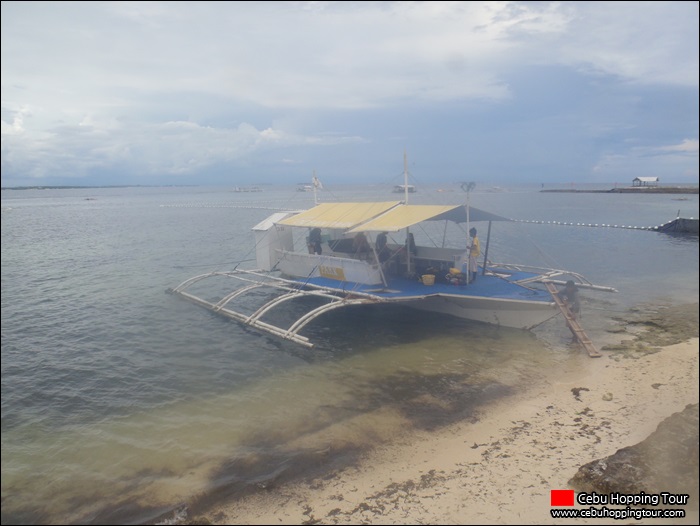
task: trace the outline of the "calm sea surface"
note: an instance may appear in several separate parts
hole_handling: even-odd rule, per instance
[[[263,192],[235,193],[229,188],[138,188],[2,191],[2,524],[143,523],[182,505],[204,506],[217,499],[354,461],[364,450],[398,439],[412,429],[433,430],[459,420],[474,419],[480,407],[587,356],[575,346],[561,316],[530,332],[495,328],[397,307],[342,308],[317,319],[302,332],[318,344],[311,350],[261,334],[164,292],[190,277],[210,271],[255,266],[252,227],[278,208],[307,208],[314,196],[291,188],[262,186]],[[648,227],[662,224],[678,216],[698,218],[698,195],[542,193],[536,188],[477,189],[469,195],[471,205],[519,220],[544,222],[493,223],[489,259],[499,262],[518,262],[577,271],[595,283],[618,288],[618,294],[583,291],[583,324],[594,343],[606,343],[612,318],[641,303],[689,303],[698,301],[698,238],[623,228],[556,225],[548,221]],[[324,200],[395,200],[388,188],[329,188],[319,196]],[[411,202],[464,203],[466,194],[447,188],[421,188]],[[291,317],[309,306],[302,304],[281,308]],[[222,296],[234,284],[218,282],[224,289],[209,291]],[[478,225],[483,245],[487,225]],[[452,246],[463,246],[463,235]]]

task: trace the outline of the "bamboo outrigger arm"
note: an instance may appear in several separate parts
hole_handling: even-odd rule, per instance
[[[375,302],[369,297],[364,297],[360,292],[341,296],[322,290],[307,290],[292,286],[292,281],[279,278],[264,280],[255,278],[270,278],[257,271],[238,270],[229,272],[212,272],[196,276],[187,280],[168,292],[176,294],[198,305],[242,323],[310,348],[314,345],[307,337],[297,334],[311,321],[331,310],[347,306]],[[295,321],[287,329],[264,321],[261,319],[273,309],[286,301],[302,297],[318,297],[328,300],[328,302],[309,311]],[[185,291],[186,288],[197,282],[215,276],[232,277],[242,281],[247,281],[251,284],[234,290],[215,303]],[[243,296],[248,292],[264,287],[272,288],[286,292],[265,303],[251,314],[245,314],[226,307],[232,301]],[[245,275],[253,276],[252,280]]]

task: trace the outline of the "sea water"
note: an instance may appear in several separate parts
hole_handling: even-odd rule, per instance
[[[2,190],[2,523],[147,523],[183,504],[204,507],[214,501],[355,461],[364,451],[397,440],[414,429],[430,432],[460,420],[477,421],[479,408],[496,398],[508,396],[560,367],[588,358],[580,348],[571,345],[571,336],[560,315],[531,332],[503,329],[394,306],[351,307],[327,313],[303,329],[316,345],[312,350],[255,331],[164,292],[191,277],[211,271],[255,267],[255,241],[250,228],[278,209],[305,209],[313,204],[313,193],[295,192],[293,187],[262,186],[263,192],[236,193],[227,188],[185,187],[34,190]],[[657,226],[678,216],[698,218],[698,195],[651,194],[545,193],[525,187],[470,192],[470,205],[520,221],[492,224],[488,259],[575,270],[595,283],[618,288],[618,293],[583,291],[582,323],[594,343],[608,340],[611,319],[642,303],[689,303],[698,301],[698,238],[630,228]],[[390,187],[330,187],[318,195],[323,200],[395,200]],[[409,199],[414,203],[461,204],[468,198],[458,187],[422,188]],[[445,236],[450,247],[466,246],[466,231],[447,232],[415,229],[418,242]],[[308,303],[285,303],[285,316],[301,316]],[[476,222],[483,251],[486,247],[487,225]]]

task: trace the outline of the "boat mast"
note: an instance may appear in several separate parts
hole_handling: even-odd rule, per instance
[[[314,205],[318,205],[317,191],[324,189],[323,185],[316,175],[315,168],[313,172],[312,183],[314,194]]]
[[[405,204],[408,204],[408,180],[407,159],[406,153],[404,150],[404,186]]]
[[[412,271],[411,269],[412,265],[411,256],[410,230],[408,226],[406,229],[406,241],[405,241],[407,268],[407,275],[410,275]],[[404,197],[405,195],[404,203],[408,205],[408,180],[407,157],[405,150],[404,152]]]
[[[468,238],[469,240],[470,232],[470,201],[469,197],[470,197],[471,184],[470,182],[467,186],[466,210],[466,226]]]

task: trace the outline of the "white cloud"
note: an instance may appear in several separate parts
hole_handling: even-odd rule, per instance
[[[570,7],[571,20],[566,33],[558,44],[557,54],[562,62],[617,76],[637,83],[691,86],[698,87],[698,23],[698,4],[694,2],[574,2]]]
[[[169,92],[195,90],[241,99],[268,107],[329,107],[358,108],[390,104],[392,99],[445,100],[464,98],[501,98],[509,95],[502,74],[509,64],[543,61],[582,65],[639,81],[697,83],[697,70],[687,69],[687,36],[657,23],[661,12],[671,17],[669,27],[685,27],[681,13],[658,4],[591,3],[440,2],[374,3],[285,3],[165,3],[69,4],[62,2],[4,9],[3,41],[15,41],[12,52],[3,52],[3,65],[21,85],[38,85],[48,80],[52,97],[70,110],[71,106],[123,105],[129,101],[118,92],[128,90]],[[21,17],[23,32],[12,23],[14,17]]]
[[[216,164],[283,149],[278,158],[301,158],[289,149],[319,146],[371,144],[382,115],[397,121],[383,126],[387,137],[427,138],[447,144],[458,131],[450,121],[433,130],[420,130],[424,122],[404,123],[399,116],[420,108],[429,113],[432,107],[468,127],[476,112],[498,111],[492,122],[503,120],[503,131],[541,126],[546,119],[521,120],[530,109],[522,104],[523,86],[515,83],[514,76],[554,99],[562,99],[555,77],[527,77],[554,66],[595,82],[698,90],[698,5],[693,2],[428,2],[2,2],[2,174],[20,171],[47,176],[59,171],[76,176],[115,166],[140,173],[189,174]],[[584,119],[589,129],[634,129],[640,125],[629,114],[610,119],[602,101],[599,112],[573,105],[565,110],[573,123]],[[509,124],[502,108],[509,108],[513,117]],[[545,130],[533,130],[533,135],[545,135]]]
[[[28,113],[28,109],[22,108],[12,113],[11,122],[6,122],[3,118],[2,123],[2,135],[18,135],[24,133],[24,116]]]
[[[316,136],[312,137],[291,134],[269,128],[260,130],[245,122],[234,129],[212,128],[185,121],[175,121],[147,126],[129,127],[112,122],[104,126],[95,122],[88,124],[87,118],[81,125],[56,128],[52,132],[16,140],[3,132],[3,163],[8,162],[16,169],[20,168],[32,177],[43,178],[60,173],[73,178],[85,177],[93,170],[119,165],[135,174],[162,176],[178,176],[191,175],[218,164],[238,161],[257,153],[275,148],[309,144],[322,145],[358,141],[355,137]]]
[[[698,154],[699,150],[699,139],[684,139],[680,144],[660,147],[658,148],[660,151],[673,152],[677,152],[693,154]]]

